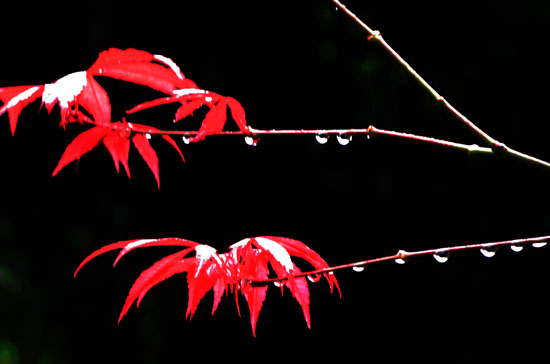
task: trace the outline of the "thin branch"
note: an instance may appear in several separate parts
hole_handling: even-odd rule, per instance
[[[410,252],[400,250],[395,254],[377,258],[360,261],[301,273],[293,276],[294,278],[299,277],[320,277],[321,274],[332,274],[336,271],[346,269],[352,269],[361,271],[368,265],[389,261],[394,261],[399,264],[404,264],[408,259],[419,256],[431,255],[435,258],[437,262],[444,263],[449,259],[449,255],[455,252],[476,249],[480,250],[483,255],[487,257],[493,257],[496,253],[497,248],[505,246],[509,246],[513,251],[518,252],[523,250],[524,246],[531,243],[533,247],[538,248],[545,246],[550,238],[550,236],[543,236],[531,238],[510,240],[486,243],[462,245]],[[258,280],[249,280],[254,286],[262,286],[271,283],[284,281],[290,277],[277,278]]]
[[[379,31],[372,29],[360,19],[344,5],[339,0],[332,0],[334,4],[344,12],[365,30],[369,35],[368,39],[376,41],[402,65],[433,97],[436,101],[442,103],[445,107],[450,112],[488,143],[494,151],[501,153],[508,153],[514,157],[550,168],[550,163],[512,149],[489,135],[456,109],[443,97],[422,77],[386,42]]]
[[[465,151],[469,153],[482,153],[493,154],[494,152],[491,148],[481,147],[476,144],[466,144],[412,134],[380,129],[370,125],[367,129],[277,129],[265,130],[250,128],[248,132],[236,131],[222,131],[214,135],[229,135],[251,137],[251,138],[269,135],[314,135],[322,140],[331,136],[349,137],[355,135],[365,135],[369,138],[376,135],[388,136],[403,139],[407,139]],[[145,131],[152,135],[159,135],[182,136],[183,138],[190,137],[197,135],[199,131],[192,131],[178,130],[170,131],[151,128]],[[133,123],[127,123],[126,125],[116,124],[100,125],[104,127],[109,127],[114,130],[123,130],[127,127],[133,131]]]

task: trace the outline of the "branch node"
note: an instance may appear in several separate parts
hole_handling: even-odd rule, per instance
[[[500,142],[496,141],[498,142],[494,142],[490,149],[492,149],[494,154],[497,155],[503,155],[507,153],[508,151],[508,147],[504,144]]]
[[[373,39],[377,40],[381,40],[382,39],[382,35],[381,35],[380,31],[376,30],[372,32],[372,34],[366,39],[369,41],[373,40]]]

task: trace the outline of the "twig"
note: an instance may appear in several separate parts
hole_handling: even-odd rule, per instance
[[[301,273],[293,276],[294,278],[301,277],[314,277],[323,274],[331,274],[336,271],[346,269],[353,269],[361,272],[367,265],[389,261],[394,261],[399,264],[403,264],[410,258],[427,255],[433,255],[437,262],[443,263],[447,261],[450,253],[467,250],[477,249],[481,250],[482,254],[487,257],[493,257],[496,253],[495,249],[504,246],[510,246],[514,252],[520,252],[526,244],[531,244],[537,248],[545,246],[550,238],[550,236],[537,237],[486,243],[462,245],[411,252],[400,250],[395,254],[377,258],[346,264]],[[271,283],[284,281],[290,277],[276,278],[261,280],[249,280],[254,286],[262,286]]]
[[[485,132],[454,107],[443,97],[422,77],[386,42],[379,31],[372,29],[360,19],[344,5],[339,0],[332,0],[334,4],[344,12],[365,30],[369,35],[368,39],[376,41],[402,65],[433,97],[436,101],[442,103],[444,107],[477,134],[486,141],[495,152],[502,153],[508,153],[514,157],[550,168],[550,163],[520,152],[508,147]]]
[[[469,153],[481,153],[494,154],[493,148],[481,147],[476,144],[466,144],[412,134],[380,129],[370,125],[367,129],[277,129],[265,130],[250,128],[248,132],[236,131],[222,131],[214,135],[229,135],[250,137],[253,138],[268,135],[314,135],[320,138],[327,138],[334,135],[342,137],[348,137],[354,135],[365,135],[369,138],[376,135],[388,136],[402,139],[406,139],[433,144],[445,147],[467,151]],[[144,129],[148,134],[155,135],[159,135],[182,136],[183,138],[195,136],[199,133],[198,131],[176,130],[171,131],[152,128],[148,129],[140,124],[139,132],[143,132]],[[124,124],[103,124],[100,126],[122,131],[126,128],[134,131],[134,127],[132,123]],[[531,158],[533,157],[525,156]]]

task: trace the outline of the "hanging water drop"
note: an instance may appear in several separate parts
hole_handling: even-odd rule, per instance
[[[250,146],[255,146],[258,144],[259,138],[260,137],[250,135],[246,135],[244,139],[246,144]]]
[[[536,242],[531,245],[535,248],[539,248],[543,247],[547,245],[547,242]]]
[[[449,257],[449,252],[445,250],[440,250],[442,251],[436,251],[433,255],[434,259],[439,263],[444,263],[448,261]]]
[[[315,283],[319,282],[322,277],[322,275],[320,274],[313,274],[311,275],[307,275],[307,278],[310,282]]]
[[[182,136],[182,139],[183,143],[187,145],[190,144],[190,138],[186,136]]]
[[[276,287],[280,288],[283,284],[282,282],[278,281],[274,281],[273,283]]]
[[[315,137],[316,141],[320,144],[322,144],[322,145],[327,143],[329,139],[329,136],[326,134],[317,134]]]
[[[399,264],[401,265],[406,263],[406,261],[405,259],[408,253],[407,252],[403,250],[399,250],[397,254],[399,257],[395,259],[395,263]]]
[[[348,145],[351,141],[352,140],[352,136],[347,134],[338,134],[337,136],[337,140],[340,145],[344,146]]]
[[[494,247],[484,247],[486,248],[481,248],[480,251],[482,255],[488,258],[491,258],[495,256],[496,255],[496,251]]]
[[[361,272],[364,271],[365,267],[366,266],[356,266],[352,267],[353,271],[357,272]]]
[[[512,244],[511,246],[510,244],[510,249],[515,252],[521,252],[523,249],[524,248],[523,245],[519,244]]]
[[[150,140],[152,138],[151,134],[147,133],[146,132],[145,136],[147,140]]]

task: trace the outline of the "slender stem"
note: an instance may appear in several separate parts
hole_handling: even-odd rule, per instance
[[[550,167],[550,163],[512,149],[492,137],[476,125],[454,107],[443,97],[421,76],[385,41],[379,31],[373,30],[338,0],[332,0],[334,4],[338,7],[365,30],[369,35],[369,40],[375,40],[381,44],[383,48],[395,58],[437,101],[443,104],[448,111],[449,111],[472,130],[486,141],[490,145],[492,149],[501,153],[507,153],[517,158],[548,167]]]
[[[315,276],[321,274],[331,273],[340,270],[354,268],[362,268],[374,264],[389,261],[395,261],[402,264],[409,258],[426,255],[437,255],[440,257],[444,257],[453,252],[476,249],[488,250],[504,246],[511,246],[516,247],[516,252],[522,249],[523,245],[530,244],[536,245],[538,242],[540,247],[544,246],[549,239],[550,241],[550,236],[543,236],[531,238],[510,240],[486,243],[461,245],[410,252],[399,250],[396,254],[340,265],[330,267],[301,273],[293,276],[294,277]],[[275,282],[285,281],[290,277],[278,277],[274,278],[261,280],[251,280],[250,282],[256,286],[260,286]]]
[[[493,154],[492,148],[482,147],[475,144],[466,144],[412,134],[380,129],[370,125],[367,129],[277,129],[265,130],[250,128],[248,132],[236,131],[222,131],[214,135],[256,136],[273,135],[316,135],[320,136],[343,135],[365,135],[369,137],[377,135],[387,136],[434,144],[454,149],[464,150],[470,153],[482,153]],[[144,130],[151,135],[168,135],[175,136],[190,137],[198,134],[198,131],[192,131],[178,130],[170,131],[153,128],[149,128],[141,126],[140,130]],[[114,130],[123,130],[126,126],[119,124],[100,125],[104,127],[109,127]],[[128,123],[128,127],[132,130],[134,124]],[[529,158],[533,157],[525,156]]]

